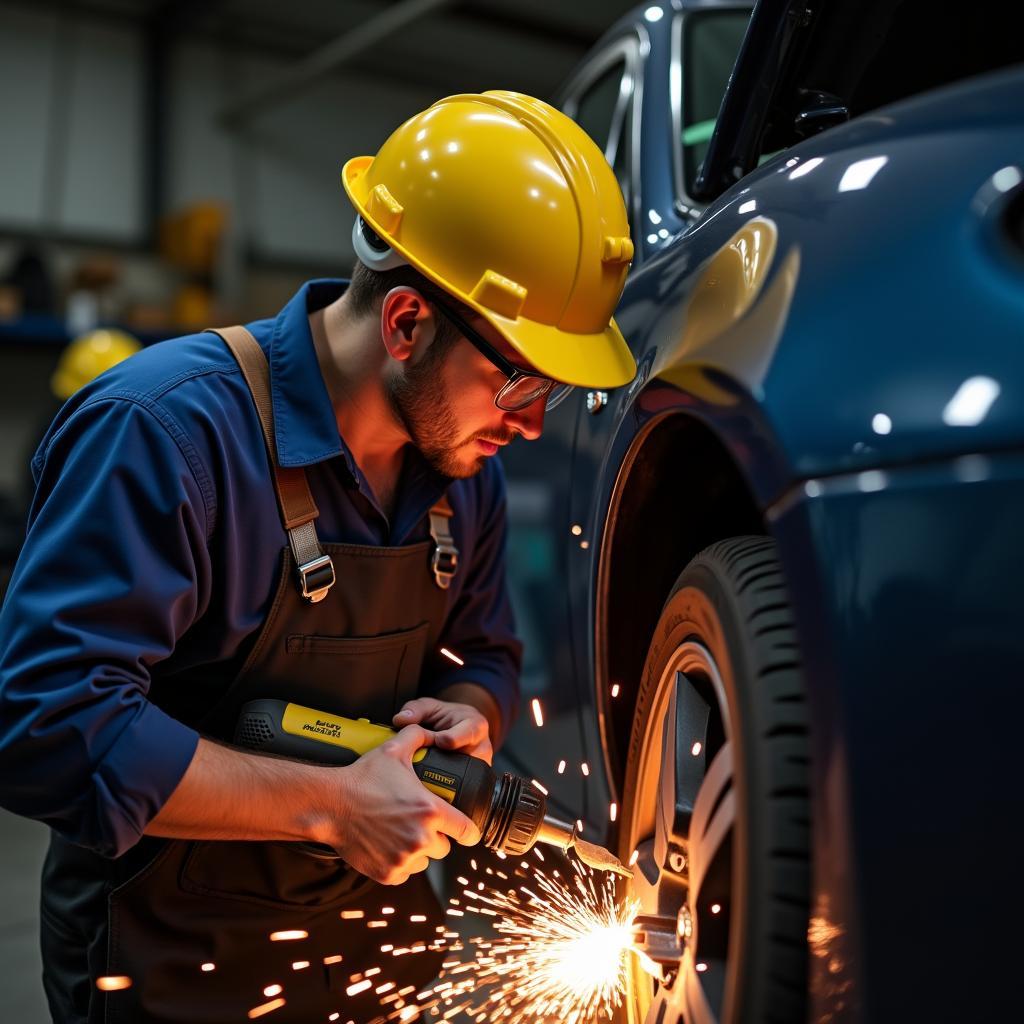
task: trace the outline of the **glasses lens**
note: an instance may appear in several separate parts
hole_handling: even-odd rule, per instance
[[[562,402],[574,390],[573,386],[568,384],[556,383],[548,395],[545,406],[546,411],[550,411]]]
[[[547,378],[532,376],[523,376],[509,382],[501,389],[496,397],[496,403],[498,407],[506,411],[517,411],[525,408],[548,394],[555,386],[555,382]]]

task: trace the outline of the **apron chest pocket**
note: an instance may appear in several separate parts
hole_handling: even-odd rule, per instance
[[[287,677],[294,685],[289,699],[326,711],[351,717],[363,717],[386,724],[406,701],[416,696],[423,667],[429,624],[424,622],[414,628],[372,637],[350,637],[292,634],[287,636],[285,643]]]

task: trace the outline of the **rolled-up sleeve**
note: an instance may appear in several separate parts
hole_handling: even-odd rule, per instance
[[[472,558],[459,569],[465,572],[464,582],[447,620],[441,643],[464,663],[460,666],[446,658],[435,659],[436,673],[425,690],[435,695],[456,682],[473,682],[485,688],[496,700],[501,712],[503,734],[507,733],[518,709],[522,647],[515,633],[515,621],[506,581],[507,524],[504,475],[498,460],[491,460],[485,473],[481,474],[477,522],[473,524]]]
[[[206,540],[212,510],[210,493],[186,437],[160,408],[141,396],[122,395],[82,405],[50,431],[33,463],[38,485],[25,539],[0,616],[0,802],[9,810],[45,822],[69,840],[113,857],[130,848],[176,787],[193,757],[198,735],[148,701],[152,667],[168,656],[209,600],[210,570]]]

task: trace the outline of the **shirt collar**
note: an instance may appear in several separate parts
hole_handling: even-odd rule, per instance
[[[348,282],[340,279],[320,279],[305,283],[274,319],[270,350],[271,396],[275,428],[275,438],[279,464],[284,467],[307,466],[342,455],[352,478],[372,501],[372,491],[339,432],[335,411],[322,376],[308,320],[309,314],[334,302],[348,288]],[[410,521],[417,521],[445,491],[452,481],[429,466],[418,451],[413,450],[402,488],[411,496],[410,510],[415,512]]]
[[[348,281],[326,279],[306,282],[275,318],[270,350],[271,395],[279,463],[284,467],[306,466],[343,454],[351,467],[352,459],[339,434],[335,413],[321,373],[309,326],[308,315],[336,300],[347,289]]]

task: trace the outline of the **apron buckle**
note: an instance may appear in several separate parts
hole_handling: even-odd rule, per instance
[[[448,589],[452,578],[456,575],[458,560],[458,550],[452,544],[448,544],[438,541],[435,546],[432,559],[432,567],[437,584],[442,589]]]
[[[302,596],[313,604],[322,600],[335,582],[335,574],[332,560],[329,555],[323,555],[298,566],[298,574],[300,579]]]

